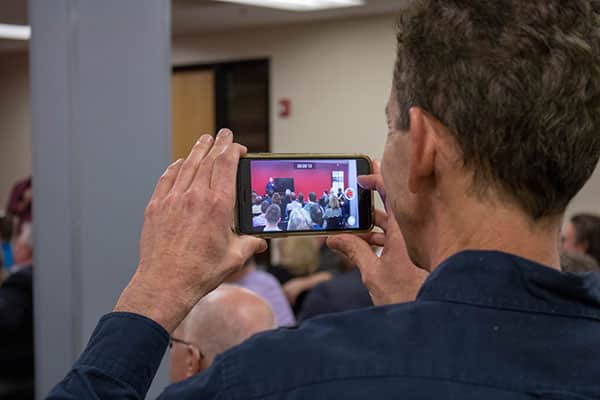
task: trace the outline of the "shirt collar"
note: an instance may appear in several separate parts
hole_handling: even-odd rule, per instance
[[[417,297],[417,301],[439,301],[460,303],[519,311],[543,313],[574,317],[582,317],[600,320],[600,276],[594,273],[577,274],[561,272],[529,260],[510,254],[494,251],[464,251],[449,258],[441,264],[428,278]]]

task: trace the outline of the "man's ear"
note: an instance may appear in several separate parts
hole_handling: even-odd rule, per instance
[[[202,356],[197,348],[187,345],[187,352],[186,357],[187,361],[186,370],[186,374],[188,378],[193,376],[199,373],[203,370],[201,362],[202,360]]]
[[[416,193],[420,191],[427,180],[433,175],[436,153],[436,148],[437,144],[436,139],[435,125],[431,119],[434,118],[419,107],[413,107],[409,110],[410,122],[409,136],[411,144],[411,149],[408,182],[410,193]]]

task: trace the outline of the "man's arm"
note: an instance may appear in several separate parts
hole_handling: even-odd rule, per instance
[[[255,253],[266,250],[266,242],[255,238],[238,236],[231,229],[235,204],[235,189],[238,160],[247,151],[244,147],[234,143],[231,131],[222,129],[214,142],[211,136],[205,135],[198,141],[185,161],[179,160],[169,167],[158,183],[146,210],[140,245],[140,260],[136,273],[120,297],[113,313],[102,319],[82,355],[67,376],[50,394],[50,399],[140,399],[144,398],[168,343],[169,336],[198,301],[224,281],[227,276],[240,269],[246,260]]]
[[[67,376],[49,394],[48,399],[144,399],[159,366],[169,341],[169,336],[164,329],[153,321],[140,315],[125,313],[112,313],[103,317],[96,328],[85,350]]]

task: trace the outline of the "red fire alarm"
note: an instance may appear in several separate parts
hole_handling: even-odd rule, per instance
[[[280,118],[286,118],[290,117],[291,113],[291,100],[289,99],[280,99],[278,103],[278,114]]]

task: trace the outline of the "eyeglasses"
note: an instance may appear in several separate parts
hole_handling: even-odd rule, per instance
[[[199,348],[199,347],[190,342],[185,341],[177,338],[171,337],[170,336],[169,347],[171,350],[175,344],[173,343],[177,343],[185,345],[194,348],[198,351],[199,356],[200,360],[204,358],[204,354],[202,352]]]

